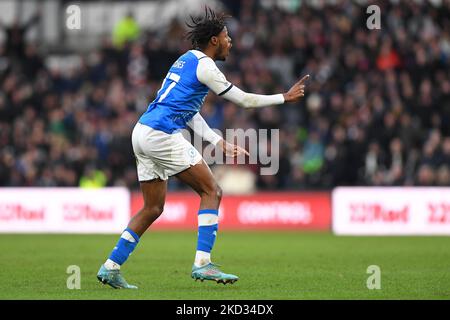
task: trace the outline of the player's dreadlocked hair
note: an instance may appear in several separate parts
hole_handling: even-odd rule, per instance
[[[193,48],[197,48],[204,49],[208,43],[212,36],[216,36],[222,31],[225,26],[225,19],[231,17],[222,13],[218,15],[211,9],[205,6],[205,13],[204,17],[197,17],[190,16],[191,22],[185,24],[191,29],[186,35],[187,39],[190,39],[192,44]]]

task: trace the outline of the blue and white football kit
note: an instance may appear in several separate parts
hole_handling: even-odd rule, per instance
[[[199,113],[201,107],[209,90],[243,107],[260,107],[284,103],[284,98],[282,94],[270,95],[260,95],[244,92],[231,84],[217,67],[212,59],[200,51],[196,50],[190,50],[180,57],[171,67],[154,101],[150,103],[146,112],[141,116],[132,133],[132,144],[137,163],[137,168],[139,181],[147,181],[155,179],[167,180],[170,176],[175,175],[202,161],[202,157],[196,149],[185,139],[180,131],[188,126],[204,139],[215,145],[223,138],[211,130]],[[211,263],[210,254],[214,244],[218,227],[218,209],[212,208],[199,210],[198,215],[198,239],[196,255],[191,275],[193,279],[210,280],[224,283],[232,283],[238,280],[237,276],[221,272],[215,264]],[[131,228],[125,229],[107,261],[102,265],[97,275],[98,280],[115,288],[125,288],[132,289],[137,287],[127,283],[120,273],[119,268],[128,258],[141,239]]]
[[[201,59],[209,58],[199,52],[195,55],[191,50],[183,55],[173,64],[164,80],[162,85],[154,101],[150,103],[146,112],[140,117],[139,122],[152,128],[170,134],[179,129],[184,129],[195,114],[199,112],[202,105],[209,90],[207,86],[199,81],[197,77],[197,68]]]
[[[257,107],[284,103],[283,94],[271,95],[258,95],[244,92],[231,84],[217,67],[213,60],[200,51],[196,50],[190,50],[181,56],[171,67],[154,101],[148,106],[147,110],[140,118],[133,131],[132,138],[133,149],[137,160],[137,168],[139,181],[146,181],[158,178],[165,181],[169,177],[178,173],[201,161],[202,157],[199,153],[182,135],[180,131],[188,126],[205,139],[213,144],[217,144],[222,138],[211,130],[199,113],[209,89],[225,98],[245,107]]]

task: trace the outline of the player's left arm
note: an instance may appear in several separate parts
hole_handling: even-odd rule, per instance
[[[187,123],[190,128],[198,135],[207,141],[214,145],[218,145],[219,144],[225,154],[229,156],[235,157],[243,153],[249,156],[249,153],[244,149],[236,145],[231,144],[226,141],[218,134],[211,129],[204,119],[200,114],[201,113],[196,113],[192,119]]]
[[[201,113],[196,113],[193,117],[189,122],[187,122],[188,125],[194,132],[205,140],[209,142],[214,145],[218,145],[217,144],[221,139],[222,141],[222,137],[212,130],[201,115],[199,114]]]

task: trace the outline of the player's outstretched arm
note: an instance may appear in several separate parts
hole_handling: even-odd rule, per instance
[[[263,107],[271,105],[274,105],[297,101],[304,96],[305,82],[309,77],[309,75],[306,75],[300,80],[291,87],[288,92],[282,94],[268,95],[264,95],[249,93],[247,93],[238,88],[234,86],[230,88],[227,92],[223,94],[224,98],[233,102],[245,108]]]
[[[284,99],[286,103],[291,102],[295,102],[297,101],[304,96],[305,83],[308,79],[310,75],[306,75],[296,83],[290,88],[288,92],[283,94]]]
[[[265,95],[256,94],[244,92],[244,91],[233,85],[230,90],[223,94],[222,97],[242,107],[247,108],[252,108],[263,107],[273,105],[277,105],[285,103],[285,99],[283,94]]]
[[[305,82],[310,76],[306,75],[291,87],[288,92],[281,94],[267,95],[263,95],[244,92],[244,91],[231,84],[217,67],[213,60],[208,57],[205,57],[200,59],[197,69],[197,77],[199,81],[209,87],[215,93],[245,108],[265,107],[266,106],[282,104],[286,102],[295,102],[304,96]]]

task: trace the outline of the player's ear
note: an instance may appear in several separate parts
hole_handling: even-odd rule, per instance
[[[211,42],[214,46],[218,44],[219,41],[217,36],[212,36],[210,42],[211,40]]]

